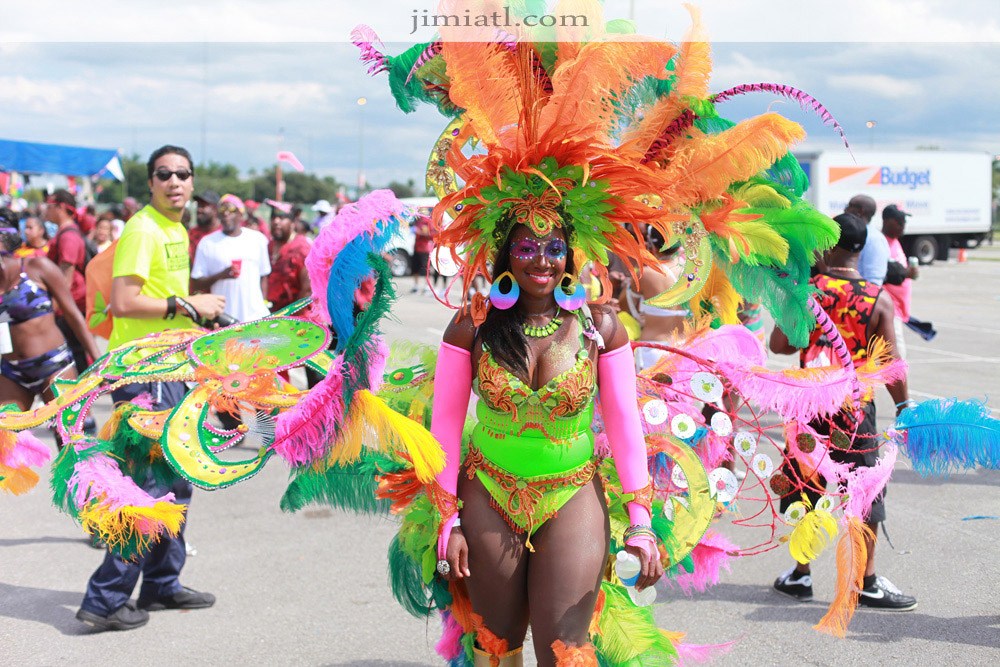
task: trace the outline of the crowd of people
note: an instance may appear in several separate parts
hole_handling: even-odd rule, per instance
[[[251,222],[247,201],[206,190],[193,197],[197,209],[191,228],[182,224],[194,191],[194,167],[185,149],[166,145],[151,155],[148,165],[151,204],[139,209],[133,199],[95,218],[66,190],[56,190],[41,208],[16,213],[1,209],[0,315],[9,327],[12,349],[3,354],[0,399],[27,411],[36,397],[51,401],[50,383],[57,377],[73,378],[99,356],[97,344],[85,322],[87,262],[116,243],[110,309],[116,323],[108,345],[113,347],[157,331],[200,324],[209,327],[258,319],[312,294],[305,261],[312,245],[299,209],[274,208],[270,220]],[[876,335],[901,348],[900,320],[906,321],[911,282],[918,274],[898,248],[906,214],[890,203],[883,210],[881,231],[869,225],[877,207],[871,198],[860,194],[836,220],[841,230],[839,245],[815,262],[813,283],[823,294],[822,304],[852,348],[855,363],[863,363],[869,340]],[[149,610],[202,608],[214,604],[214,596],[183,587],[178,580],[187,555],[182,529],[178,536],[162,539],[136,563],[108,553],[89,583],[77,618],[100,629],[123,630],[146,624]],[[646,248],[660,261],[661,272],[646,271],[637,283],[628,276],[621,259],[613,256],[610,274],[615,295],[607,312],[618,317],[598,319],[599,334],[620,348],[628,339],[676,344],[685,334],[690,310],[654,308],[646,300],[669,289],[678,278],[685,259],[683,248],[666,246],[663,236],[650,226],[645,233]],[[899,610],[913,609],[917,603],[874,571],[874,531],[885,516],[880,497],[872,509],[862,605]],[[510,237],[512,261],[491,266],[497,276],[513,269],[518,282],[531,284],[524,275],[538,260],[546,265],[569,260],[551,248],[563,235],[550,232],[552,238]],[[804,351],[791,345],[779,327],[773,330],[769,347],[777,354],[799,353],[803,367],[832,363],[829,342],[816,333]],[[175,406],[185,394],[182,382],[130,385],[112,393],[116,403],[147,393],[158,410]],[[413,260],[414,289],[427,282],[428,254],[435,241],[429,218],[420,215],[413,223],[418,245]],[[775,589],[798,600],[812,599],[809,565],[800,563],[777,578]],[[470,320],[458,318],[445,335],[445,342],[467,351],[476,335]],[[143,488],[155,496],[171,492],[181,503],[191,498],[191,484],[179,478],[166,488],[150,475]],[[468,572],[469,562],[464,539],[441,548],[453,573]],[[484,521],[493,515],[488,494],[479,502],[475,487],[458,489],[471,520],[482,504]],[[511,368],[519,365],[493,333],[481,349]],[[867,442],[875,436],[874,403],[867,403],[856,437]],[[862,456],[847,452],[845,462],[870,467],[877,464],[877,446],[862,446]],[[651,585],[660,576],[642,549],[634,550],[643,561],[642,585]],[[908,403],[905,379],[888,387],[899,411]],[[636,369],[650,367],[664,352],[640,347]],[[551,294],[537,294],[539,321],[551,319]],[[319,228],[332,221],[328,202],[316,205]],[[129,599],[141,573],[143,580],[137,603]],[[590,514],[583,497],[563,512],[581,503],[581,517]],[[493,599],[503,597],[495,590],[472,595]],[[497,626],[519,616],[499,613]]]

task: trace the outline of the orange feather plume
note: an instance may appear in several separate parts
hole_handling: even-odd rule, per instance
[[[606,142],[608,133],[617,117],[615,100],[637,81],[649,76],[664,78],[667,74],[666,65],[677,50],[666,42],[650,42],[639,36],[621,35],[614,41],[592,42],[583,46],[576,58],[557,68],[552,76],[553,94],[539,116],[539,131],[541,137],[557,135],[561,138],[592,135],[597,141]]]
[[[745,180],[763,171],[786,153],[789,147],[804,138],[804,132],[800,126],[776,114],[768,113],[742,122],[716,135],[708,135],[692,129],[692,138],[684,143],[684,148],[662,172],[670,188],[660,193],[665,202],[677,205],[691,205],[720,198],[732,183]]]
[[[814,629],[843,638],[855,611],[863,581],[867,558],[866,537],[874,539],[870,529],[856,517],[847,517],[847,530],[843,532],[837,546],[837,579],[834,599],[826,613]]]

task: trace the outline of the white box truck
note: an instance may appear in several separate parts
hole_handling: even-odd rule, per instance
[[[873,221],[880,221],[882,207],[894,203],[903,211],[913,215],[907,219],[902,245],[909,256],[916,256],[924,265],[936,259],[947,259],[949,247],[976,247],[990,232],[991,222],[992,155],[985,153],[930,150],[900,152],[853,150],[853,156],[847,151],[795,152],[809,178],[810,185],[804,197],[821,211],[832,216],[842,213],[851,197],[860,194],[871,196],[879,206]]]

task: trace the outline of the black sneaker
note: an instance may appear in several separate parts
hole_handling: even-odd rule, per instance
[[[146,599],[140,598],[137,604],[139,609],[144,609],[150,611],[156,611],[170,609],[195,609],[212,607],[217,599],[211,593],[195,591],[182,586],[182,589],[173,595],[157,598]]]
[[[910,611],[916,608],[917,602],[914,597],[905,595],[886,578],[882,576],[878,576],[873,584],[860,591],[858,602],[860,606],[889,611]]]
[[[811,575],[798,573],[793,567],[780,575],[775,581],[773,586],[776,591],[801,602],[808,602],[813,600],[813,596]]]
[[[103,616],[81,609],[77,611],[76,619],[101,631],[118,631],[134,629],[145,625],[149,619],[148,612],[137,608],[135,603],[129,600],[124,605],[107,616]]]

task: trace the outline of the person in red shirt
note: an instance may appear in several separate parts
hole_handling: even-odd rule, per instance
[[[45,220],[57,224],[58,232],[49,244],[48,259],[57,265],[70,288],[71,295],[80,312],[86,313],[86,291],[85,270],[87,250],[84,234],[76,222],[76,199],[69,191],[60,189],[55,191],[46,201]],[[61,312],[57,312],[56,322],[70,346],[78,373],[82,373],[90,363],[85,349]]]
[[[433,249],[434,243],[433,231],[430,218],[426,216],[418,216],[413,224],[413,230],[415,234],[414,251],[411,262],[411,270],[415,281],[410,293],[416,293],[420,287],[421,278],[424,282],[423,293],[427,292],[426,278],[429,255]]]
[[[272,239],[269,245],[272,270],[268,284],[267,298],[271,303],[272,312],[284,307],[297,300],[311,295],[311,285],[305,265],[305,259],[311,248],[309,240],[304,236],[296,233],[290,214],[276,211],[271,220]]]
[[[219,229],[221,225],[218,216],[218,208],[220,201],[220,196],[212,190],[207,190],[195,197],[197,208],[195,221],[196,225],[188,229],[190,261],[193,266],[197,246],[203,237]]]

